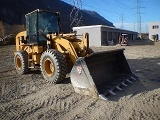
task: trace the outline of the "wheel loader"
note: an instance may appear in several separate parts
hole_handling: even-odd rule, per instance
[[[75,92],[85,95],[88,95],[97,98],[106,99],[106,96],[110,94],[115,95],[115,90],[122,90],[122,86],[127,86],[127,83],[131,83],[134,80],[136,80],[136,78],[132,73],[129,66],[123,53],[124,49],[119,49],[107,51],[103,52],[95,53],[89,48],[89,36],[87,32],[82,35],[77,35],[76,33],[72,33],[64,34],[61,32],[59,12],[55,12],[38,9],[25,15],[26,19],[26,31],[23,31],[17,34],[16,39],[16,50],[14,53],[14,62],[17,73],[22,74],[26,74],[32,69],[38,66],[40,69],[43,77],[46,80],[53,83],[58,83],[65,78],[67,73],[70,73],[71,82],[74,88]]]

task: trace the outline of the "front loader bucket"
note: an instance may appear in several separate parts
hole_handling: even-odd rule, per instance
[[[115,95],[116,94],[114,91],[115,89],[122,90],[122,86],[127,86],[127,83],[132,83],[132,80],[136,80],[134,75],[132,73],[125,57],[123,51],[125,50],[123,49],[115,49],[117,50],[112,50],[103,52],[95,53],[91,55],[86,57],[82,57],[78,58],[73,67],[71,71],[71,75],[70,76],[72,85],[73,85],[75,92],[85,95],[87,95],[92,96],[97,98],[100,97],[104,99],[106,99],[106,96],[109,94]]]

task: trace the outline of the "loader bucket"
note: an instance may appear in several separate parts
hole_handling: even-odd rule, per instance
[[[85,57],[79,57],[76,61],[71,71],[70,78],[71,78],[71,82],[74,88],[75,92],[79,93],[80,94],[92,96],[96,98],[101,97],[99,98],[106,99],[106,96],[110,94],[114,95],[117,94],[113,91],[117,90],[115,89],[122,90],[122,86],[127,86],[127,82],[131,84],[132,80],[136,80],[134,76],[131,71],[123,52],[125,50],[123,49],[115,49],[117,50],[112,50],[103,52],[95,53],[89,56]]]

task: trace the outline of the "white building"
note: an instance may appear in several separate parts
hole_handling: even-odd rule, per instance
[[[152,22],[150,23],[149,24],[149,39],[153,41],[155,41],[160,40],[160,22]]]
[[[128,40],[134,40],[136,39],[138,34],[137,32],[121,29],[120,29],[113,27],[101,25],[93,25],[91,26],[85,26],[77,27],[73,27],[73,31],[76,31],[78,35],[80,35],[84,33],[89,33],[89,40],[90,46],[94,46],[98,47],[101,46],[110,45],[110,43],[117,44],[119,40],[119,36],[123,34],[128,34]]]

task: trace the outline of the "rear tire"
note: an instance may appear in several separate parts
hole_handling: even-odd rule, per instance
[[[58,51],[53,49],[50,49],[44,52],[43,53],[40,60],[40,64],[41,72],[45,80],[49,81],[50,82],[57,83],[64,79],[66,77],[67,71],[67,64],[66,60],[62,54]]]
[[[15,68],[16,68],[18,74],[24,74],[28,72],[29,71],[28,64],[28,53],[26,51],[20,50],[22,51],[19,51],[15,54],[14,59]]]

